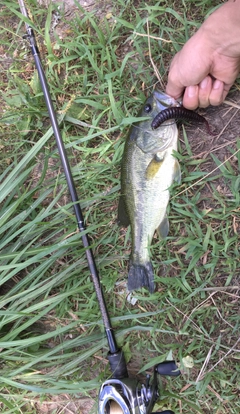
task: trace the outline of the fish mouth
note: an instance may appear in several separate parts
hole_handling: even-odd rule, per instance
[[[157,90],[156,89],[153,93],[153,98],[156,104],[156,108],[157,112],[160,112],[164,110],[169,107],[176,106],[180,106],[179,102],[172,97],[161,91]],[[173,135],[171,133],[169,137],[170,138],[163,139],[161,147],[158,147],[158,151],[163,151],[168,148],[171,144],[173,139]],[[166,127],[171,125],[176,122],[174,121],[169,120],[171,121],[165,121],[161,126],[166,128]]]
[[[172,97],[161,91],[157,90],[156,89],[153,93],[154,100],[156,101],[156,105],[159,112],[169,107],[175,106],[179,106],[180,104],[178,100],[176,100]]]

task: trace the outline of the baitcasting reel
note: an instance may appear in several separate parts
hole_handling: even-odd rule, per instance
[[[143,384],[136,379],[126,378],[121,379],[117,378],[110,379],[104,382],[100,388],[99,395],[98,414],[175,414],[171,410],[167,410],[157,413],[153,413],[152,411],[154,404],[159,397],[158,386],[158,374],[165,376],[176,376],[180,375],[180,371],[179,371],[175,361],[165,361],[155,366],[152,379],[148,374],[146,380],[146,384]]]

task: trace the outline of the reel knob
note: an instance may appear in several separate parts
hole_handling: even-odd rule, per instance
[[[164,411],[152,413],[153,414],[173,414],[175,413],[171,410],[164,410]]]
[[[176,364],[175,361],[165,361],[163,362],[158,364],[155,369],[156,369],[157,373],[163,376],[179,376],[181,373]],[[166,411],[166,413],[164,412],[162,413],[167,414],[171,414],[171,411]]]

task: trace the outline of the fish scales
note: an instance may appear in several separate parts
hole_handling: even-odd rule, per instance
[[[152,131],[151,126],[152,120],[160,110],[166,109],[166,99],[168,104],[172,104],[171,98],[161,92],[155,91],[152,96],[148,99],[139,115],[144,116],[149,115],[149,120],[140,122],[132,127],[125,145],[122,162],[121,177],[122,194],[120,199],[118,216],[120,223],[131,226],[132,248],[129,267],[128,282],[128,290],[134,290],[144,286],[148,288],[150,292],[154,292],[154,275],[149,253],[149,248],[156,228],[161,238],[167,237],[168,232],[168,221],[166,215],[166,211],[170,196],[168,188],[172,185],[174,179],[180,182],[180,169],[177,161],[172,154],[173,150],[177,151],[177,140],[178,136],[177,127],[175,122],[167,123],[163,124],[158,130]]]

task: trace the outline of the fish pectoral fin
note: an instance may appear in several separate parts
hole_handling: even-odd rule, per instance
[[[128,216],[126,207],[123,195],[121,195],[119,200],[118,209],[118,214],[117,219],[118,225],[122,225],[124,227],[128,227],[130,224],[129,216]]]
[[[159,157],[155,156],[150,162],[146,170],[146,179],[148,180],[153,179],[155,175],[156,175],[160,168],[163,162],[163,157],[161,160]]]
[[[167,216],[164,217],[164,218],[157,229],[157,233],[158,232],[160,238],[163,239],[167,237],[169,232],[169,222]]]
[[[181,171],[179,163],[176,159],[175,161],[174,170],[174,176],[173,174],[174,181],[176,181],[179,185],[181,182]]]

